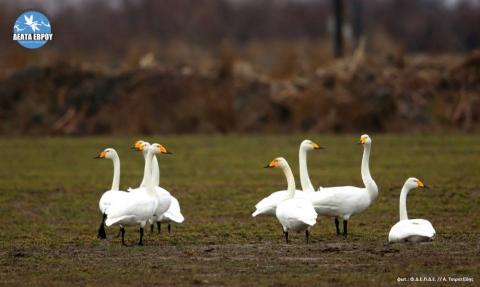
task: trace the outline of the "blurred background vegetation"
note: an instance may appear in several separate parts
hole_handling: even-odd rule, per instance
[[[474,132],[480,130],[480,51],[480,1],[476,0],[351,0],[174,0],[64,1],[4,0],[0,5],[0,33],[4,39],[0,45],[0,133],[4,135],[54,135],[267,132]],[[10,39],[16,18],[24,11],[30,9],[43,11],[49,16],[55,39],[40,50],[26,50]]]

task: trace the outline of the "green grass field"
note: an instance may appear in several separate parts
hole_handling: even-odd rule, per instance
[[[284,244],[280,225],[274,217],[251,217],[255,203],[272,192],[287,187],[282,171],[262,168],[275,156],[284,156],[290,163],[298,180],[298,146],[303,138],[310,138],[327,149],[309,152],[309,172],[315,186],[361,185],[360,168],[362,147],[355,144],[361,135],[223,136],[181,136],[147,137],[142,139],[163,144],[175,154],[160,156],[161,185],[179,199],[186,221],[181,225],[174,225],[171,236],[163,229],[161,234],[146,232],[144,247],[122,247],[116,235],[117,227],[107,228],[108,240],[100,241],[95,237],[101,216],[98,209],[98,201],[103,191],[110,188],[112,176],[112,161],[92,159],[104,148],[113,147],[118,151],[121,161],[121,188],[136,187],[140,183],[143,172],[143,158],[129,148],[140,137],[122,138],[34,138],[0,139],[0,243],[0,285],[61,286],[101,285],[105,286],[140,285],[188,286],[193,285],[242,286],[318,286],[325,285],[386,286],[397,284],[397,277],[428,276],[472,277],[479,283],[480,259],[479,222],[480,184],[480,136],[453,135],[439,136],[404,135],[373,135],[371,166],[372,174],[380,189],[377,201],[365,213],[351,217],[348,238],[336,237],[332,219],[320,217],[312,232],[310,245],[305,244],[303,234],[291,234],[291,244]],[[408,176],[415,176],[432,186],[432,190],[414,190],[408,196],[409,217],[429,219],[437,230],[437,238],[432,243],[387,245],[388,230],[398,219],[398,199],[401,187]],[[132,244],[138,240],[137,227],[128,227],[126,238]]]

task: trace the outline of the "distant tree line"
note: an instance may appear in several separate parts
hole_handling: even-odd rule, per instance
[[[77,49],[90,50],[105,49],[112,53],[121,53],[132,42],[141,40],[164,42],[180,40],[204,47],[214,47],[227,38],[239,44],[252,40],[260,39],[266,41],[271,40],[314,39],[321,38],[330,39],[328,33],[333,14],[332,1],[322,0],[315,1],[237,0],[133,0],[105,1],[86,1],[79,2],[75,5],[57,4],[62,6],[51,16],[54,27],[56,47],[60,49]],[[437,0],[358,0],[344,2],[345,23],[358,22],[358,8],[362,10],[362,27],[368,35],[378,31],[384,32],[406,51],[418,51],[435,52],[471,50],[480,47],[480,4],[476,1],[459,0],[453,6]],[[42,8],[29,6],[23,1],[11,1],[3,3],[0,13],[0,33],[9,35],[14,19],[26,8]]]

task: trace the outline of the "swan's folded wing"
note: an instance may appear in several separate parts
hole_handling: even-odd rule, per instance
[[[155,210],[156,205],[155,201],[150,198],[146,196],[141,196],[137,194],[128,193],[129,195],[122,200],[116,202],[109,207],[106,212],[107,216],[106,225],[109,226],[118,222],[126,217],[144,218],[146,220],[152,216]]]
[[[413,237],[421,237],[430,239],[434,238],[436,233],[433,227],[429,221],[422,219],[414,219],[410,220],[403,220],[394,225],[390,231],[389,236],[389,242],[400,242],[405,241]]]
[[[287,221],[301,221],[308,225],[313,226],[316,222],[317,214],[310,202],[305,200],[293,200],[287,203],[284,207],[283,205],[279,217],[281,217]]]
[[[273,193],[268,196],[268,197],[264,198],[255,205],[256,211],[251,215],[254,217],[260,214],[267,213],[272,213],[278,204],[283,201],[287,198],[287,194],[285,190],[274,192]]]

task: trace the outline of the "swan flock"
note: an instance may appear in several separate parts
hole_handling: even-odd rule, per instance
[[[348,222],[352,216],[366,211],[375,201],[378,196],[379,189],[370,172],[370,156],[373,140],[366,134],[361,136],[358,144],[363,145],[363,152],[360,170],[363,186],[344,186],[322,187],[315,188],[309,176],[307,164],[307,152],[324,149],[320,145],[310,140],[305,140],[300,144],[299,153],[299,172],[301,189],[296,189],[295,179],[291,169],[286,159],[282,157],[272,159],[265,168],[277,168],[283,170],[287,183],[287,189],[279,190],[260,200],[256,205],[252,216],[267,215],[275,216],[281,225],[285,241],[289,244],[289,232],[304,232],[308,244],[311,229],[322,216],[333,218],[337,235],[348,236]],[[169,234],[172,223],[183,224],[184,218],[181,212],[180,203],[172,194],[160,185],[160,170],[157,156],[172,154],[163,145],[156,143],[152,144],[141,140],[135,143],[132,149],[141,153],[145,162],[142,180],[138,187],[120,191],[120,159],[116,151],[112,148],[108,148],[102,151],[96,158],[101,159],[110,159],[113,163],[113,178],[111,188],[103,193],[99,201],[99,209],[101,213],[101,221],[98,231],[98,238],[107,239],[105,227],[118,224],[122,245],[125,245],[125,226],[139,226],[139,238],[138,245],[143,245],[144,229],[149,222],[151,233],[153,233],[155,224],[160,234],[162,223],[167,224]],[[400,193],[399,208],[399,220],[391,229],[388,235],[388,241],[392,243],[430,241],[434,239],[436,233],[431,223],[424,219],[408,219],[406,205],[407,194],[413,189],[428,189],[430,188],[418,179],[412,177],[407,179]],[[343,233],[340,229],[340,220],[343,221]]]

